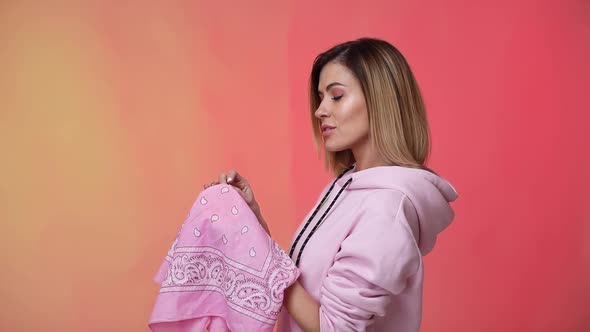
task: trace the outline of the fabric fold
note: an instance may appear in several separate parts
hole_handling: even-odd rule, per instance
[[[183,331],[202,331],[206,329],[212,332],[223,331],[272,331],[282,306],[284,290],[294,283],[301,274],[294,263],[278,244],[270,238],[246,203],[235,189],[228,185],[216,185],[208,188],[199,194],[159,270],[154,279],[161,287],[148,325],[153,332]]]

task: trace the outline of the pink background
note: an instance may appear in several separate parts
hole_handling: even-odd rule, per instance
[[[0,197],[0,331],[145,331],[158,287],[151,280],[203,183],[213,181],[220,172],[235,168],[250,180],[277,241],[286,249],[295,228],[317,198],[320,190],[330,178],[315,155],[307,107],[307,79],[314,56],[336,43],[363,36],[376,36],[392,42],[406,55],[420,83],[427,104],[434,142],[431,166],[451,180],[460,193],[455,223],[441,236],[435,251],[426,258],[423,332],[498,331],[590,331],[590,122],[590,4],[587,0],[507,1],[407,1],[222,1],[36,2],[0,1]]]

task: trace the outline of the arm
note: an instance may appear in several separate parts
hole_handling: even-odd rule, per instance
[[[320,304],[312,298],[312,297],[301,285],[298,280],[288,288],[285,292],[284,307],[297,323],[302,330],[306,332],[311,332],[320,331],[320,317],[319,313],[320,309]]]
[[[358,224],[343,242],[333,264],[328,271],[321,288],[319,302],[315,301],[307,291],[297,282],[286,291],[284,305],[293,318],[304,331],[364,331],[372,324],[377,316],[384,316],[391,299],[404,291],[408,279],[417,272],[421,262],[421,255],[408,224],[403,208],[396,212],[373,209],[368,210],[361,216],[364,220]]]
[[[320,331],[319,310],[320,306],[318,302],[314,300],[312,296],[304,289],[298,281],[297,281],[287,289],[286,289],[284,294],[285,298],[283,303],[285,308],[291,315],[305,332]],[[259,205],[256,205],[253,211],[261,225],[270,236],[271,234],[268,226],[264,218],[261,213]]]
[[[261,213],[260,207],[256,202],[256,204],[252,209],[256,217],[263,228],[267,233],[268,235],[272,237],[269,227]]]

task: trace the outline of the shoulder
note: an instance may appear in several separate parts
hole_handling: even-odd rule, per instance
[[[388,189],[374,189],[364,197],[360,203],[359,210],[366,215],[378,215],[395,217],[401,209],[411,206],[411,202],[405,193],[396,189],[386,188]]]
[[[379,229],[391,227],[401,227],[400,231],[406,232],[411,235],[413,239],[418,239],[419,228],[417,211],[412,202],[404,192],[394,189],[375,189],[364,198],[359,207],[357,226],[362,228],[369,227],[375,229]]]

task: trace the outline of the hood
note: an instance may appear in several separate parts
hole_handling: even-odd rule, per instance
[[[412,203],[417,212],[419,232],[418,245],[423,256],[433,249],[437,235],[451,223],[454,217],[454,212],[449,203],[457,199],[459,195],[449,182],[437,175],[426,170],[395,166],[382,166],[354,172],[355,168],[336,181],[342,187],[351,178],[353,179],[346,188],[347,191],[374,189],[395,189],[405,194]]]

